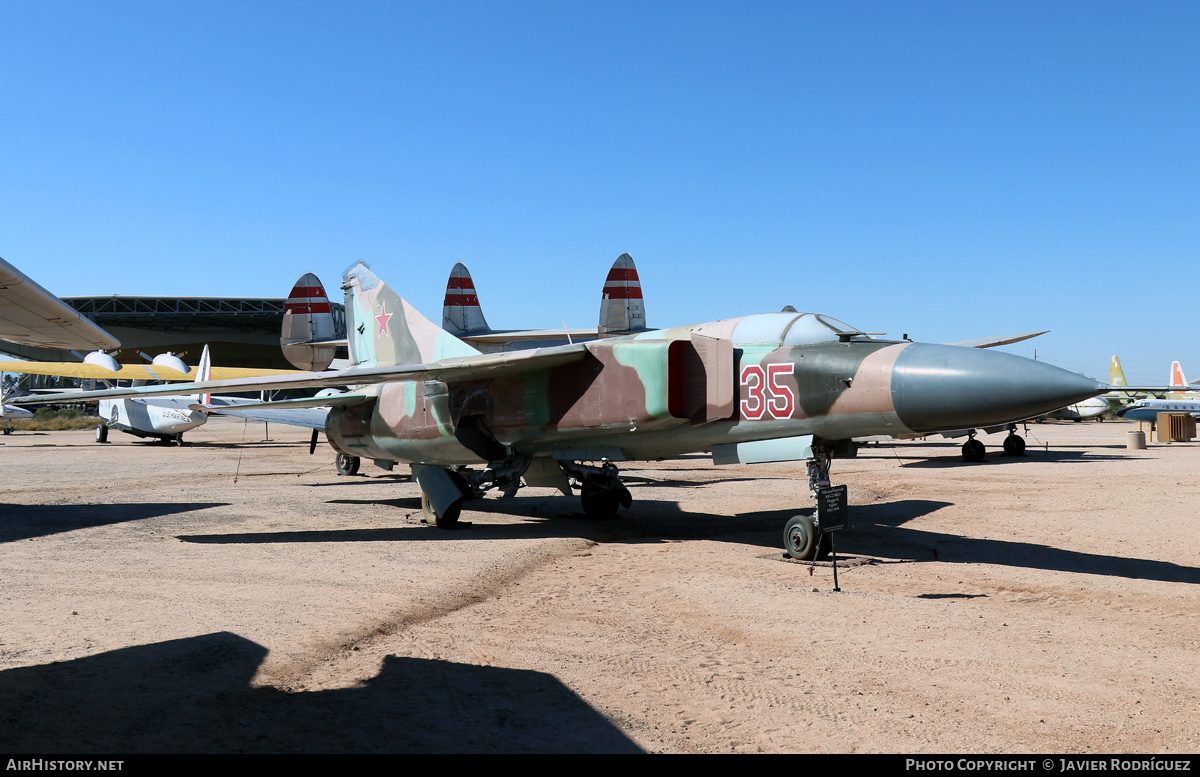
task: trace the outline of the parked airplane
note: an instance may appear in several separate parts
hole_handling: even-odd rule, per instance
[[[0,403],[0,424],[3,434],[7,435],[12,433],[13,429],[10,421],[14,420],[29,419],[33,417],[33,413],[23,408],[18,407],[6,404]]]
[[[119,341],[101,328],[81,315],[6,261],[0,258],[0,339],[14,343],[69,350],[74,349],[83,350],[119,347]]]
[[[1138,400],[1118,410],[1117,415],[1125,419],[1156,424],[1158,413],[1186,413],[1200,419],[1200,400],[1190,399],[1147,399]]]
[[[588,516],[610,517],[632,501],[614,462],[657,459],[710,450],[715,464],[805,460],[809,487],[815,493],[828,486],[832,458],[853,453],[852,437],[876,434],[919,434],[1004,424],[1030,418],[1108,390],[1109,386],[1039,361],[982,349],[878,339],[835,319],[817,314],[786,313],[764,314],[561,346],[486,355],[427,320],[359,261],[344,274],[351,369],[297,375],[111,390],[34,398],[34,402],[206,392],[214,393],[349,385],[359,387],[341,396],[263,403],[259,407],[333,406],[326,420],[326,436],[340,455],[372,458],[378,463],[409,462],[422,492],[427,521],[445,527],[457,523],[463,502],[493,489],[510,490],[526,485],[556,487],[567,493],[577,484]],[[820,542],[812,518],[798,514],[785,526],[785,546],[795,558],[813,557]]]
[[[100,421],[96,430],[96,442],[107,443],[109,430],[113,429],[143,438],[153,438],[164,442],[181,441],[183,433],[205,424],[210,413],[228,415],[323,430],[324,414],[318,409],[290,411],[268,410],[242,410],[242,404],[259,404],[259,399],[197,397],[122,398],[100,400],[98,410]],[[209,349],[205,346],[198,366],[190,369],[174,354],[160,354],[151,365],[120,365],[103,351],[89,354],[83,364],[64,363],[0,362],[0,369],[10,372],[88,377],[101,376],[108,380],[132,377],[136,380],[181,380],[190,377],[203,382],[223,373],[230,377],[255,377],[296,374],[294,371],[212,367]],[[5,404],[4,411],[7,418],[11,409],[28,416],[28,411]],[[203,402],[212,404],[207,410],[192,407]]]
[[[442,317],[442,328],[482,352],[500,352],[566,344],[647,331],[645,307],[639,278],[632,256],[624,252],[612,265],[603,286],[598,325],[597,329],[492,330],[483,314],[471,275],[463,263],[457,263],[452,270],[447,284]]]
[[[1111,410],[1109,402],[1101,397],[1093,397],[1047,414],[1046,418],[1053,418],[1078,422],[1090,418],[1097,418],[1101,420],[1103,415]]]
[[[1159,412],[1178,413],[1187,413],[1200,419],[1200,400],[1187,382],[1179,361],[1173,361],[1171,365],[1169,384],[1172,390],[1163,398],[1140,398],[1116,412],[1120,417],[1141,422],[1157,423],[1157,416]]]

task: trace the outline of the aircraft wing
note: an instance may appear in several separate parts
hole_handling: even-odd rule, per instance
[[[160,365],[150,365],[130,364],[122,365],[120,370],[115,372],[97,364],[64,362],[0,361],[0,372],[62,376],[75,378],[108,380],[125,379],[163,381],[175,381],[194,380],[196,376],[195,366],[185,373]],[[212,379],[217,380],[298,374],[296,370],[211,367]]]
[[[116,348],[121,342],[86,318],[4,260],[0,258],[0,339],[19,344],[64,349],[90,350]]]
[[[433,363],[287,374],[263,377],[123,388],[81,392],[63,392],[10,399],[10,403],[19,405],[136,397],[169,396],[188,394],[218,394],[363,385],[405,380],[436,380],[444,382],[457,382],[512,375],[549,368],[583,359],[589,354],[585,343],[522,351],[448,358]]]
[[[589,340],[598,338],[599,334],[597,329],[563,329],[551,330],[523,330],[506,332],[500,331],[492,331],[484,333],[458,335],[458,338],[470,344],[478,343],[491,344],[504,344],[512,342],[558,340],[568,339],[575,340]]]
[[[948,345],[977,348],[988,348],[1011,344],[1033,338],[1047,333],[1050,330],[1045,330],[1038,332],[1028,333],[1006,336],[987,338],[949,343]]]

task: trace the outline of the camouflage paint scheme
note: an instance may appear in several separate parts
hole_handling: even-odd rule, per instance
[[[539,370],[534,358],[529,369],[490,379],[454,381],[397,381],[370,388],[362,403],[333,409],[326,425],[333,448],[349,455],[447,467],[483,463],[510,447],[525,456],[585,460],[603,457],[615,460],[656,459],[712,449],[716,445],[810,435],[833,441],[874,434],[914,434],[1019,421],[1098,392],[1100,384],[1050,366],[1007,354],[954,346],[871,339],[840,321],[813,313],[765,314],[578,344],[578,359]],[[351,356],[357,369],[434,362],[478,353],[420,315],[361,262],[346,272],[345,285]],[[1028,384],[1031,375],[1041,390],[1031,399]],[[706,350],[695,346],[700,342],[719,344]],[[980,390],[991,396],[981,403]]]
[[[815,460],[827,471],[833,443],[873,435],[903,436],[995,426],[1031,418],[1100,393],[1108,386],[1047,364],[981,348],[875,339],[840,321],[818,314],[785,311],[531,350],[483,354],[423,317],[360,261],[343,275],[351,368],[259,378],[108,390],[14,400],[17,404],[195,393],[214,394],[293,388],[357,387],[336,396],[242,405],[243,409],[332,407],[324,425],[331,445],[344,456],[413,464],[423,489],[440,490],[442,501],[488,488],[509,488],[524,478],[569,474],[583,484],[586,507],[588,478],[602,489],[621,489],[613,467],[583,468],[578,462],[657,459],[710,450],[717,462]],[[459,476],[422,472],[482,464],[489,466],[464,487]],[[821,473],[810,473],[810,485],[827,482]]]
[[[827,487],[831,457],[852,451],[852,438],[879,435],[898,437],[1000,425],[1031,418],[1103,392],[1108,386],[1047,364],[980,348],[875,339],[837,320],[816,314],[787,311],[528,350],[484,354],[426,319],[360,262],[344,274],[350,369],[272,377],[41,396],[28,403],[90,398],[351,386],[350,392],[316,398],[242,405],[242,409],[331,407],[324,423],[329,443],[339,452],[338,469],[352,475],[362,457],[388,469],[397,461],[409,462],[422,491],[425,520],[447,528],[457,523],[463,501],[492,489],[513,490],[522,484],[555,487],[568,494],[577,482],[586,515],[609,518],[633,500],[612,461],[657,459],[710,450],[716,463],[804,460],[810,489],[816,494]],[[794,558],[811,558],[824,551],[817,522],[797,514],[785,526],[784,546]],[[300,294],[309,306],[321,297],[301,282]],[[981,455],[982,444],[973,439],[963,449]],[[631,277],[619,268],[613,283],[628,283]],[[296,348],[316,345],[291,336]],[[626,297],[640,303],[640,285]]]

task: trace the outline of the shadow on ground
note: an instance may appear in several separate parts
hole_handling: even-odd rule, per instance
[[[113,504],[75,504],[41,505],[7,504],[0,505],[0,543],[33,538],[82,529],[134,521],[223,506],[227,503],[117,503]]]
[[[250,683],[268,650],[237,635],[224,632],[118,650],[76,660],[0,671],[0,750],[42,754],[71,753],[389,753],[514,752],[630,753],[641,751],[619,729],[552,676],[544,673],[413,658],[387,657],[378,675],[356,688],[287,692],[271,687],[253,687]]]

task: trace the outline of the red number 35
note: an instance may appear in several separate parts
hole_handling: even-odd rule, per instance
[[[794,374],[794,363],[777,363],[764,365],[748,365],[741,371],[740,382],[745,389],[740,405],[742,415],[749,420],[760,420],[765,416],[777,419],[790,418],[795,408],[795,394],[790,387],[781,383],[780,377]]]

